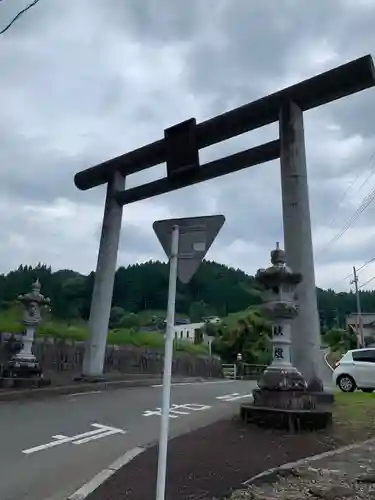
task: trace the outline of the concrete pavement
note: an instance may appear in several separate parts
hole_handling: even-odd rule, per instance
[[[44,401],[18,401],[0,405],[0,500],[64,500],[84,483],[127,451],[137,446],[145,446],[158,440],[160,417],[157,409],[161,404],[161,385],[157,386],[90,393],[62,396]],[[249,398],[252,390],[256,385],[255,381],[212,381],[200,383],[175,384],[172,388],[170,435],[174,436],[237,413],[239,404]]]

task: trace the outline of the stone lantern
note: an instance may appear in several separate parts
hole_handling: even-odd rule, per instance
[[[305,428],[314,429],[327,427],[332,418],[332,413],[330,409],[321,405],[317,394],[308,390],[307,383],[302,375],[293,365],[291,354],[291,323],[298,314],[298,309],[295,298],[296,288],[303,278],[300,273],[295,272],[286,265],[285,253],[276,243],[276,249],[271,252],[271,266],[266,269],[259,269],[254,279],[262,286],[264,303],[261,307],[263,313],[272,323],[272,362],[263,373],[258,381],[258,387],[253,390],[253,403],[241,405],[241,417],[246,421],[256,423],[260,426],[274,428],[286,428],[290,430],[297,430]]]
[[[295,300],[295,291],[297,286],[302,280],[302,274],[293,271],[286,266],[285,252],[280,248],[277,242],[276,249],[271,252],[271,266],[266,269],[259,269],[254,279],[263,287],[264,304],[260,307],[263,313],[272,322],[272,363],[265,371],[258,382],[258,388],[272,390],[305,390],[307,386],[302,374],[293,366],[291,358],[291,321],[299,314]]]
[[[36,329],[42,321],[41,312],[41,306],[50,306],[50,299],[41,294],[41,285],[38,279],[32,285],[31,292],[18,296],[18,300],[24,307],[22,322],[25,328],[22,347],[19,353],[12,357],[8,364],[8,371],[11,377],[20,377],[24,378],[35,377],[42,377],[42,371],[39,363],[32,351],[32,348]]]

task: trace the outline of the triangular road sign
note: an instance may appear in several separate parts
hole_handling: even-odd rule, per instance
[[[213,216],[193,217],[189,218],[171,219],[153,222],[153,228],[168,258],[170,259],[172,230],[175,225],[179,226],[179,238],[178,269],[177,274],[180,281],[185,284],[189,282],[207,253],[225,221],[224,215],[215,215]]]

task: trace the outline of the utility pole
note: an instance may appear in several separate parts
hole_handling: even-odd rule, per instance
[[[358,284],[358,278],[355,266],[353,266],[353,281],[350,282],[355,285],[356,302],[357,308],[357,318],[356,325],[357,339],[360,338],[361,347],[364,347],[364,338],[363,325],[361,307],[360,296]]]
[[[337,307],[335,310],[335,320],[336,328],[339,329],[340,327],[340,319],[339,310]]]

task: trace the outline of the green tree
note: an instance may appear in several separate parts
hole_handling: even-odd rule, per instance
[[[252,312],[245,318],[238,321],[237,325],[233,328],[228,328],[221,330],[222,334],[213,341],[213,351],[219,354],[225,362],[231,363],[236,361],[238,352],[242,354],[244,363],[257,364],[268,364],[271,358],[270,343],[270,324],[258,312]]]
[[[188,316],[194,321],[199,321],[202,317],[215,314],[222,317],[238,312],[257,307],[262,299],[253,277],[238,269],[231,268],[215,262],[204,261],[188,285],[177,283],[176,306],[177,314]],[[67,269],[52,271],[51,266],[40,263],[35,266],[21,265],[15,270],[0,276],[0,308],[8,308],[20,293],[28,293],[31,289],[31,284],[38,278],[42,285],[42,293],[50,297],[53,317],[70,321],[88,320],[95,275],[94,271],[86,276]],[[121,317],[133,313],[137,315],[147,310],[158,318],[158,323],[163,330],[168,293],[168,267],[166,263],[150,261],[142,264],[137,264],[118,268],[115,278],[112,307],[122,309],[123,313]],[[317,288],[317,294],[322,332],[345,327],[345,315],[356,311],[355,293],[336,293],[332,290],[324,290]],[[229,334],[225,325],[220,325],[218,334],[230,351],[228,345],[233,345],[233,351],[241,346],[242,337],[252,336],[249,331],[255,327],[237,324],[235,329],[237,333],[232,332],[233,339],[227,338]],[[375,291],[360,291],[363,312],[375,312]],[[125,323],[131,321],[126,318]]]
[[[119,322],[119,328],[129,329],[133,329],[136,331],[138,331],[140,327],[140,320],[139,316],[133,313],[129,313],[122,316]]]
[[[202,301],[193,302],[190,304],[189,311],[189,315],[191,322],[195,323],[201,321],[202,319],[206,314],[207,308],[206,304]]]
[[[345,351],[356,348],[357,342],[356,336],[350,331],[338,328],[334,328],[329,330],[324,334],[323,339],[328,345],[332,351],[336,351],[341,350]]]
[[[125,313],[124,309],[118,306],[115,306],[111,308],[110,314],[109,327],[111,328],[115,328],[119,327],[120,322],[123,317],[124,317]]]
[[[209,322],[207,322],[202,328],[205,334],[209,336],[214,337],[218,336],[218,332],[219,330],[217,326]]]

